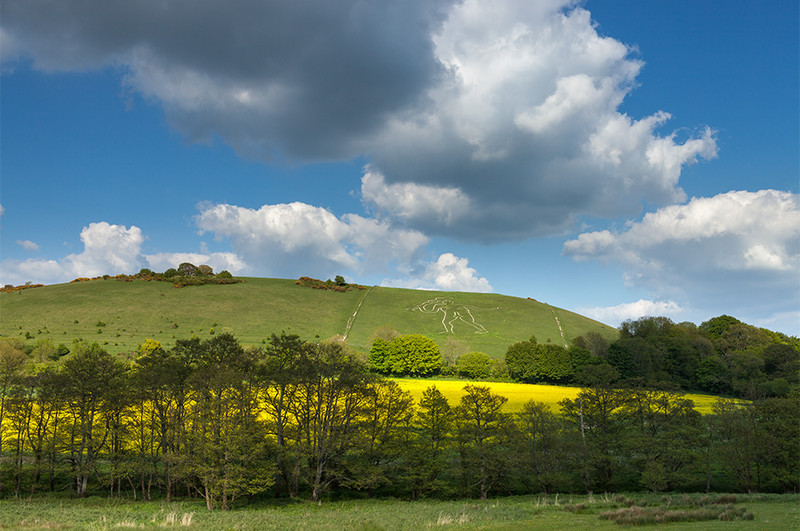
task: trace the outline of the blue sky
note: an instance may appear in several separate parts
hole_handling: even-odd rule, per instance
[[[760,326],[800,335],[800,259],[798,9],[797,2],[562,0],[479,2],[296,2],[287,4],[196,2],[188,12],[182,3],[110,2],[88,9],[79,4],[13,0],[2,3],[0,34],[0,284],[65,282],[80,276],[134,272],[145,266],[160,271],[186,260],[243,275],[290,278],[343,276],[359,283],[418,288],[487,291],[537,299],[617,325],[625,319],[654,314],[697,323],[724,313]]]

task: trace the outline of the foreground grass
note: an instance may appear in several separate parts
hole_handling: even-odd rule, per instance
[[[91,529],[181,527],[199,529],[348,529],[372,530],[450,528],[475,529],[612,529],[620,526],[600,517],[604,513],[626,507],[631,501],[621,496],[559,496],[508,497],[485,501],[472,500],[444,501],[353,500],[315,504],[299,501],[262,502],[250,504],[231,511],[206,511],[201,501],[159,502],[138,502],[97,497],[79,500],[56,497],[37,497],[30,499],[0,501],[0,529]],[[736,506],[752,515],[752,520],[688,522],[667,525],[681,529],[797,529],[800,523],[800,497],[796,495],[737,495]],[[635,503],[649,507],[659,506],[676,508],[696,504],[701,495],[633,495]]]
[[[494,393],[509,398],[503,411],[513,413],[521,410],[524,403],[530,400],[547,403],[555,413],[559,410],[558,402],[564,399],[575,399],[580,391],[579,387],[574,387],[503,382],[487,382],[475,381],[399,378],[395,379],[402,388],[410,392],[416,403],[421,398],[423,391],[434,384],[444,395],[452,406],[457,405],[463,394],[464,385],[477,385],[490,387]],[[711,407],[717,396],[698,394],[686,394],[685,397],[694,401],[696,410],[702,414],[711,414]]]

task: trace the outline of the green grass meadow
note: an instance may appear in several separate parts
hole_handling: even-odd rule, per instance
[[[503,357],[509,345],[519,341],[527,340],[534,334],[541,343],[563,344],[563,340],[556,320],[557,316],[567,341],[593,330],[612,338],[616,337],[616,330],[600,323],[567,311],[532,300],[493,294],[440,292],[374,287],[365,298],[348,336],[348,342],[357,348],[368,349],[370,335],[380,326],[388,325],[398,330],[401,334],[419,333],[431,338],[442,346],[449,336],[468,343],[472,350],[484,352],[493,357]],[[443,324],[444,313],[424,313],[417,308],[422,304],[438,297],[453,301],[453,307],[467,318],[452,320],[452,335],[446,327],[447,321]],[[462,308],[468,309],[476,324],[484,329],[485,333],[475,326]]]
[[[208,338],[213,333],[232,332],[242,344],[258,345],[271,334],[283,331],[311,340],[347,334],[348,344],[363,352],[369,351],[371,336],[379,326],[387,325],[403,333],[422,333],[443,346],[451,336],[466,343],[470,349],[485,352],[493,357],[502,357],[510,344],[536,336],[539,341],[560,344],[562,340],[556,321],[557,315],[567,341],[592,329],[614,339],[616,330],[593,320],[531,300],[492,294],[437,292],[378,287],[341,293],[297,286],[293,280],[246,278],[244,283],[175,288],[168,282],[143,281],[123,282],[113,279],[55,285],[0,294],[0,335],[20,338],[29,342],[45,339],[68,345],[76,338],[96,341],[112,353],[133,352],[145,339],[152,338],[169,347],[177,340],[195,337]],[[442,323],[443,313],[423,313],[413,308],[434,297],[446,297],[453,301],[453,308],[466,308],[486,333],[475,333],[478,329],[464,320],[454,320],[452,334],[446,333]]]
[[[207,511],[200,500],[177,501],[172,503],[96,497],[81,499],[41,496],[29,499],[0,501],[0,529],[108,529],[131,528],[185,528],[209,530],[235,529],[248,530],[272,529],[313,530],[476,529],[501,530],[618,529],[620,525],[599,518],[601,513],[625,507],[617,495],[563,495],[505,497],[482,501],[478,500],[441,501],[433,500],[408,501],[367,499],[313,503],[295,500],[244,502],[232,511]],[[736,495],[736,506],[744,508],[752,515],[752,520],[685,522],[658,525],[672,529],[725,530],[794,530],[800,525],[800,497],[796,495]],[[647,507],[669,507],[677,509],[687,501],[696,500],[700,495],[667,494],[663,495],[634,494],[633,499]]]

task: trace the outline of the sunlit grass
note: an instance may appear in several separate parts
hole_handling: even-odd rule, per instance
[[[444,333],[442,313],[422,313],[413,309],[427,299],[445,293],[378,287],[369,290],[340,293],[297,286],[293,280],[246,278],[244,283],[222,286],[210,285],[175,289],[169,282],[103,280],[47,286],[10,293],[0,293],[3,317],[0,321],[0,335],[18,338],[31,343],[46,339],[69,346],[74,338],[98,342],[111,353],[135,352],[139,344],[152,337],[169,348],[179,339],[211,337],[212,333],[231,332],[244,345],[260,345],[270,334],[284,331],[314,342],[347,333],[348,344],[360,352],[368,352],[375,329],[385,325],[404,333],[423,333],[443,347],[451,338],[462,342],[468,350],[484,352],[495,358],[503,357],[509,345],[535,335],[542,342],[560,344],[562,340],[553,314],[557,312],[567,340],[594,330],[612,340],[617,334],[614,329],[592,320],[530,300],[494,294],[446,293],[459,305],[471,308],[477,323],[486,328],[486,333],[475,333],[476,329],[462,320],[455,321],[451,333]]]

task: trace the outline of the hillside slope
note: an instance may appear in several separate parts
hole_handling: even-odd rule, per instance
[[[539,341],[560,344],[593,329],[611,339],[617,336],[615,329],[579,315],[532,300],[494,294],[424,291],[377,287],[340,293],[297,286],[294,280],[246,278],[244,283],[222,286],[210,285],[177,289],[165,282],[100,280],[48,286],[9,293],[0,293],[0,335],[23,338],[30,342],[50,338],[57,345],[81,338],[102,343],[110,352],[131,352],[147,338],[157,339],[169,347],[175,340],[194,336],[207,337],[212,333],[232,332],[243,344],[259,344],[272,333],[284,331],[309,339],[346,335],[348,342],[358,350],[368,351],[370,337],[378,327],[385,325],[404,333],[422,333],[443,346],[452,338],[494,357],[502,357],[510,344],[536,336]]]

